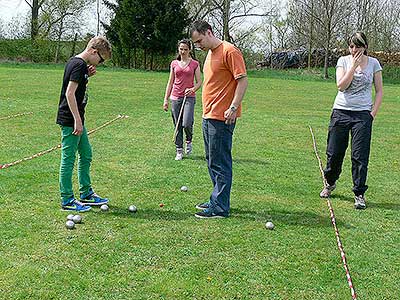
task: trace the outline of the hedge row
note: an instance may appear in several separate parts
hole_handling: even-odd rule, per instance
[[[7,61],[23,62],[46,63],[55,63],[57,47],[57,42],[48,40],[38,40],[33,43],[30,39],[10,40],[0,39],[0,60]],[[118,51],[113,51],[113,59],[107,64],[117,66],[128,66],[130,68],[164,70],[169,68],[169,63],[174,56],[172,55],[167,56],[155,55],[151,58],[148,54],[145,59],[143,50],[138,49],[134,56],[133,50],[130,54],[130,60],[126,53],[118,53]],[[70,57],[79,53],[85,48],[87,41],[77,41],[75,45],[73,41],[61,41],[60,46],[59,57],[58,62],[63,63],[67,61]],[[130,63],[125,63],[128,59]]]
[[[33,42],[29,39],[10,40],[6,39],[2,39],[0,42],[0,60],[8,60],[26,62],[39,62],[46,63],[55,61],[57,45],[57,42],[48,40],[38,40]],[[86,41],[77,41],[75,45],[75,51],[73,51],[74,47],[74,42],[70,41],[60,41],[59,62],[65,62],[74,52],[76,53],[84,49]]]

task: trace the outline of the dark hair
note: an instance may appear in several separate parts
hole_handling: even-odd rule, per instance
[[[178,54],[176,58],[176,59],[180,61],[181,59],[181,55],[179,53],[179,48],[180,44],[184,44],[188,46],[189,50],[189,55],[192,57],[191,53],[192,47],[191,41],[188,39],[184,39],[180,40],[177,44],[178,50]]]
[[[196,31],[203,35],[206,34],[207,30],[209,30],[213,33],[211,25],[207,22],[203,20],[198,20],[194,22],[193,22],[190,29],[190,34],[192,35],[194,31]]]
[[[363,32],[356,32],[351,36],[349,37],[347,41],[348,45],[353,44],[357,47],[359,48],[361,47],[365,48],[364,55],[367,55],[368,42],[366,36]]]

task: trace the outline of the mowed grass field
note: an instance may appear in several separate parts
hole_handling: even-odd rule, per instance
[[[105,213],[96,208],[84,214],[83,222],[73,230],[65,229],[66,213],[60,210],[58,179],[60,150],[0,171],[0,299],[314,299],[351,299],[326,202],[318,197],[322,182],[308,126],[313,126],[321,156],[324,160],[328,122],[336,90],[334,80],[323,81],[313,77],[274,72],[250,72],[249,85],[243,104],[243,116],[237,123],[234,135],[233,158],[234,179],[231,203],[231,217],[227,219],[201,220],[194,218],[195,204],[207,200],[212,188],[205,162],[201,130],[201,98],[199,93],[196,106],[193,155],[179,162],[174,161],[173,128],[170,113],[162,112],[162,104],[168,73],[143,72],[100,68],[89,84],[89,103],[87,109],[87,129],[94,129],[119,114],[129,115],[128,119],[117,121],[90,136],[93,149],[92,181],[96,192],[110,198],[110,210]],[[374,123],[368,182],[367,209],[359,212],[353,209],[350,156],[348,150],[342,175],[332,198],[337,223],[358,297],[363,300],[400,299],[400,178],[399,171],[400,135],[400,85],[385,85],[384,103]],[[52,147],[60,143],[60,131],[55,121],[63,70],[60,66],[4,65],[0,66],[0,117],[25,112],[34,112],[30,115],[0,121],[0,164],[8,163]],[[275,222],[275,231],[265,230],[266,221]],[[131,203],[139,207],[136,214],[128,213],[128,207]],[[180,191],[181,185],[189,186],[187,194]],[[78,189],[75,175],[74,181],[76,194]]]

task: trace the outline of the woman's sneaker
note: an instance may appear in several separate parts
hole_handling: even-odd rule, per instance
[[[186,144],[186,155],[190,155],[192,152],[192,143],[191,141],[187,141]]]
[[[85,195],[87,196],[81,194],[80,197],[81,202],[85,205],[94,206],[99,206],[107,203],[110,201],[106,198],[103,198],[98,195],[91,189],[90,190],[88,195]]]
[[[366,200],[364,195],[355,195],[355,198],[354,196],[355,201],[354,205],[355,209],[365,209],[366,207]]]
[[[324,187],[322,191],[320,193],[320,197],[323,198],[329,198],[331,194],[332,191],[336,188],[336,184],[330,185],[328,183],[328,185]]]
[[[183,159],[183,149],[181,148],[177,148],[176,151],[176,155],[175,160],[179,161]]]
[[[87,211],[91,209],[91,207],[86,205],[79,201],[74,198],[67,204],[62,204],[62,210],[71,211],[81,212],[82,213]]]

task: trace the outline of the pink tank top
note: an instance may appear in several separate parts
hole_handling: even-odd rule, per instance
[[[195,60],[191,59],[190,63],[183,68],[181,68],[177,60],[173,60],[171,63],[171,68],[174,72],[175,78],[173,85],[172,92],[170,97],[172,100],[176,100],[180,98],[184,97],[184,93],[186,88],[193,88],[194,84],[195,71],[200,64]],[[195,97],[195,92],[187,96]]]

